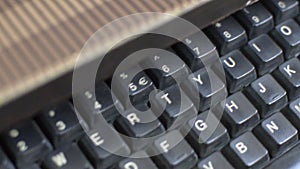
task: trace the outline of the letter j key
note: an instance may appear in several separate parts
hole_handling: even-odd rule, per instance
[[[285,91],[271,75],[268,74],[260,78],[255,81],[246,89],[246,93],[252,103],[257,106],[258,109],[261,114],[261,116],[265,117],[271,114],[281,110],[286,105],[288,100],[287,96],[287,92]]]

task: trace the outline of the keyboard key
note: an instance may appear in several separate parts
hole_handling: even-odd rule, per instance
[[[290,60],[281,65],[278,70],[274,72],[275,74],[275,76],[284,88],[287,90],[289,97],[290,100],[294,100],[296,98],[300,96],[300,61],[296,58],[294,58]]]
[[[248,42],[248,44],[245,49],[245,53],[246,53],[249,59],[255,66],[259,76],[263,75],[267,73],[271,72],[279,66],[284,60],[283,52],[279,46],[267,35],[262,35]]]
[[[266,6],[272,13],[275,17],[275,20],[277,24],[278,24],[290,18],[292,18],[296,16],[299,12],[299,5],[297,0],[266,0],[262,1]]]
[[[159,53],[156,55],[147,57],[147,59],[142,62],[142,65],[153,68],[146,70],[146,71],[152,79],[156,85],[156,87],[160,89],[164,89],[169,87],[176,83],[175,78],[179,84],[184,78],[184,77],[188,76],[188,69],[186,63],[177,56],[176,55],[169,52],[163,51],[165,52]]]
[[[73,144],[71,145],[69,145],[57,150],[49,154],[46,158],[43,163],[43,167],[47,169],[72,169],[76,168],[85,169],[93,169],[89,162],[84,156],[80,150],[77,145]]]
[[[257,107],[262,117],[265,117],[271,114],[281,110],[282,108],[286,106],[288,101],[286,92],[271,75],[267,74],[253,82],[247,89],[246,93],[251,102],[255,104]]]
[[[219,120],[215,117],[211,111],[207,111],[199,114],[197,118],[193,119],[192,119],[188,122],[188,126],[186,128],[186,133],[190,128],[191,130],[187,138],[189,142],[193,147],[200,157],[204,157],[210,154],[215,151],[217,151],[224,147],[229,141],[229,135],[226,128],[221,124]]]
[[[148,101],[149,94],[155,89],[154,83],[152,81],[146,74],[142,69],[142,68],[138,66],[134,66],[124,71],[120,71],[120,73],[115,73],[117,74],[116,78],[116,82],[112,81],[112,89],[115,90],[114,92],[120,100],[125,107],[125,108],[130,107],[127,105],[135,105],[143,103]]]
[[[111,167],[112,166],[116,165],[116,163],[122,159],[122,156],[128,156],[130,153],[130,149],[117,132],[112,128],[105,129],[109,126],[103,126],[103,127],[100,131],[98,130],[90,131],[87,136],[86,134],[80,139],[79,144],[80,147],[84,153],[88,158],[92,165],[96,168],[106,169]]]
[[[122,113],[122,116],[121,116],[115,121],[114,126],[122,133],[130,137],[139,138],[152,137],[160,134],[165,131],[164,127],[161,122],[157,120],[157,116],[151,111],[147,112],[147,113],[140,111],[133,110],[129,110],[127,111]],[[148,109],[146,106],[142,105],[138,105],[139,110],[144,110],[144,111]]]
[[[153,146],[151,150],[149,150],[153,152],[159,154],[159,155],[153,157],[153,159],[158,166],[165,169],[190,169],[195,166],[198,160],[197,156],[193,149],[190,146],[184,139],[178,131],[174,130],[155,140],[155,141]]]
[[[284,114],[295,127],[299,130],[300,130],[300,98],[297,99],[290,103],[288,107],[284,109]]]
[[[219,22],[214,25],[210,26],[206,29],[211,38],[218,48],[221,55],[223,55],[235,49],[237,49],[246,44],[247,40],[247,36],[246,32],[242,26],[232,17],[229,17]]]
[[[290,19],[276,26],[275,28],[276,29],[271,32],[272,36],[275,40],[284,50],[285,58],[288,59],[299,56],[300,52],[300,27],[294,20]]]
[[[1,148],[0,149],[0,168],[3,169],[15,169],[15,168],[11,162],[8,158],[7,156]]]
[[[95,91],[95,95],[93,94],[91,90],[86,90],[83,92],[77,95],[77,99],[73,100],[75,107],[80,114],[86,124],[87,125],[91,128],[97,124],[98,122],[96,117],[100,115],[102,115],[107,121],[108,122],[113,122],[114,120],[119,114],[116,108],[121,109],[122,107],[119,100],[115,99],[114,101],[113,98],[116,98],[115,97],[108,86],[103,82],[100,82],[100,83],[96,85]]]
[[[165,128],[173,128],[173,129],[179,126],[181,126],[190,119],[196,116],[198,111],[195,108],[193,103],[183,91],[176,85],[174,85],[156,94],[150,106],[154,108],[153,112],[161,112],[163,109],[164,111],[160,117],[159,116],[160,121],[164,124]]]
[[[224,108],[224,112],[222,120],[223,124],[229,129],[231,136],[235,137],[236,136],[250,129],[258,123],[260,118],[258,112],[258,111],[246,97],[240,92],[234,94],[227,98],[225,104]]]
[[[255,130],[255,133],[264,145],[269,151],[271,156],[274,157],[290,149],[298,140],[298,132],[290,122],[280,113],[276,113],[262,122]]]
[[[117,169],[158,169],[157,167],[149,157],[148,159],[146,152],[142,151],[140,152],[134,153],[132,156],[137,158],[128,158],[121,161],[118,166]]]
[[[237,168],[258,168],[262,166],[268,162],[269,158],[268,152],[265,148],[254,136],[251,132],[248,132],[244,134],[233,140],[229,145],[224,151],[226,157],[229,157],[226,159],[230,160],[231,164],[235,166]]]
[[[31,121],[30,121],[23,123],[18,126],[14,128],[12,128],[4,132],[2,136],[5,147],[11,155],[11,157],[13,161],[18,167],[25,166],[32,164],[37,161],[41,159],[52,150],[52,148],[49,142],[35,123]]]
[[[238,12],[236,16],[239,21],[245,28],[247,32],[249,38],[252,39],[262,34],[267,33],[274,27],[274,23],[272,14],[260,3],[259,2],[249,6]]]
[[[190,36],[186,38],[181,42],[178,43],[173,46],[174,51],[181,57],[190,68],[193,72],[200,69],[204,67],[205,64],[207,66],[214,63],[218,61],[218,53],[215,46],[212,43],[206,36],[203,32],[199,31],[199,32]]]
[[[197,169],[234,169],[233,167],[225,158],[220,152],[215,152],[217,153],[214,153],[208,157],[200,161],[197,166]]]
[[[257,75],[255,69],[255,68],[252,64],[240,51],[236,50],[232,52],[222,57],[221,56],[221,61],[225,70],[228,89],[230,93],[233,93],[249,85],[252,81],[256,79]]]
[[[37,121],[41,128],[43,130],[50,140],[56,147],[71,142],[80,136],[83,132],[83,131],[74,110],[72,105],[68,102],[64,102],[56,106],[43,111],[43,112],[38,115],[37,120]]]
[[[225,99],[227,95],[227,90],[224,83],[222,81],[211,69],[202,68],[204,69],[199,70],[188,76],[187,80],[186,80],[182,83],[182,87],[183,89],[191,99],[194,103],[198,111],[204,111],[206,110],[210,107],[217,104]]]

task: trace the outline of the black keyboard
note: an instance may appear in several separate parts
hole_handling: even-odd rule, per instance
[[[189,37],[169,47],[169,51],[177,55],[180,61],[168,59],[165,55],[150,57],[138,63],[133,67],[119,74],[117,91],[111,94],[110,81],[96,83],[96,97],[87,89],[78,96],[79,104],[76,110],[82,112],[92,112],[96,116],[101,114],[106,121],[100,122],[85,118],[102,130],[84,131],[82,121],[78,120],[71,98],[55,105],[50,105],[39,112],[36,117],[11,126],[1,133],[0,146],[0,169],[157,169],[211,169],[254,168],[300,168],[300,147],[299,140],[300,120],[300,23],[299,0],[263,0],[245,8]],[[129,83],[125,79],[133,76],[132,71],[144,65],[150,66],[158,69],[149,69],[139,72]],[[140,138],[156,138],[151,141],[134,142],[127,137]],[[144,118],[159,117],[148,122],[143,122]],[[220,70],[215,66],[220,62],[224,69]],[[128,109],[130,103],[134,105],[136,110]],[[163,108],[161,115],[155,114]],[[226,78],[221,77],[224,70]],[[148,110],[147,114],[140,112]],[[153,102],[149,103],[149,96]]]

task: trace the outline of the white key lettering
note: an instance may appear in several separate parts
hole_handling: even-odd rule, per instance
[[[198,74],[196,79],[196,77],[193,77],[193,80],[197,82],[201,85],[203,85],[203,80],[202,82],[201,76],[202,75]]]
[[[246,145],[242,142],[240,142],[235,145],[235,146],[240,153],[241,154],[242,154],[246,153],[248,149]]]
[[[233,108],[237,110],[239,109],[238,105],[232,100],[229,102],[232,104],[228,104],[227,102],[226,106],[229,111],[232,112],[234,111]]]
[[[165,153],[168,153],[169,150],[168,149],[170,146],[167,141],[166,139],[165,141],[164,141],[160,143],[160,147],[162,148]]]
[[[280,30],[282,33],[283,34],[287,36],[290,36],[292,33],[292,29],[289,27],[285,25],[281,27]]]
[[[67,160],[64,153],[62,152],[60,152],[60,153],[56,155],[51,158],[53,162],[56,166],[61,168],[62,167],[66,165],[67,164]]]
[[[266,126],[271,133],[275,133],[274,132],[279,130],[279,128],[277,124],[273,121],[269,122],[271,123],[266,124]]]
[[[209,161],[208,164],[204,164],[203,167],[203,169],[214,169],[213,165],[211,161]]]
[[[292,75],[298,73],[296,71],[291,69],[290,66],[291,65],[286,65],[288,66],[284,67],[284,70],[289,76],[290,77],[294,76]]]
[[[128,115],[127,116],[128,121],[132,124],[130,125],[135,125],[135,124],[140,122],[141,121],[139,117],[136,115],[138,114],[132,113]]]
[[[104,143],[104,139],[101,138],[99,133],[97,132],[89,136],[90,140],[94,143],[95,146],[99,146]]]
[[[161,99],[164,99],[168,104],[172,104],[172,102],[168,96],[170,94],[167,93],[165,94],[162,96],[161,95]]]
[[[206,124],[203,120],[198,120],[195,122],[195,126],[198,131],[203,131],[208,128],[207,122]]]
[[[124,169],[139,169],[137,164],[133,162],[129,162],[124,165]]]
[[[261,89],[258,91],[261,93],[265,93],[266,91],[266,90],[265,86],[261,83],[257,84],[259,85]]]
[[[228,67],[233,68],[236,66],[236,62],[232,59],[234,58],[228,57],[228,59],[224,60],[224,62]]]

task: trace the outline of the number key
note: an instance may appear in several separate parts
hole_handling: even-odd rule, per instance
[[[29,121],[19,125],[19,126],[5,131],[2,136],[5,146],[9,152],[12,156],[12,159],[14,162],[18,167],[32,164],[40,159],[52,150],[52,148],[49,142],[35,123],[31,121]]]
[[[130,108],[129,104],[136,105],[141,104],[147,102],[149,97],[149,95],[155,88],[154,84],[150,78],[145,73],[140,66],[135,66],[131,68],[117,73],[116,74],[116,80],[115,82],[113,78],[112,85],[112,89],[113,91],[121,101],[125,108]]]
[[[219,50],[222,56],[223,55],[235,49],[239,48],[247,42],[247,37],[246,32],[242,26],[232,17],[229,17],[219,22],[214,25],[207,28],[207,33],[210,35],[212,39],[219,49]]]
[[[205,66],[212,64],[218,61],[219,57],[218,58],[218,53],[216,48],[203,32],[198,32],[198,33],[191,35],[183,40],[183,41],[178,43],[173,46],[173,48],[176,52],[187,64],[191,69],[193,71],[195,71],[204,67]]]
[[[159,89],[164,89],[174,84],[179,83],[188,75],[188,69],[186,64],[177,56],[176,55],[166,51],[161,52],[157,54],[158,55],[150,56],[145,60],[141,63],[147,67],[151,67],[153,69],[148,69],[147,72],[153,80],[156,85]]]
[[[237,18],[246,29],[247,32],[250,39],[251,39],[257,36],[268,32],[274,27],[274,23],[272,14],[260,3],[257,3],[245,8],[236,14]]]
[[[72,142],[74,140],[83,133],[83,131],[80,125],[72,105],[68,102],[63,102],[56,106],[45,110],[42,113],[38,115],[37,120],[38,123],[48,136],[51,141],[56,147],[60,145]]]
[[[297,0],[265,0],[263,1],[262,1],[267,8],[271,11],[274,16],[275,14],[275,20],[276,24],[278,24],[290,18],[292,18],[296,16],[299,12],[299,4]]]

